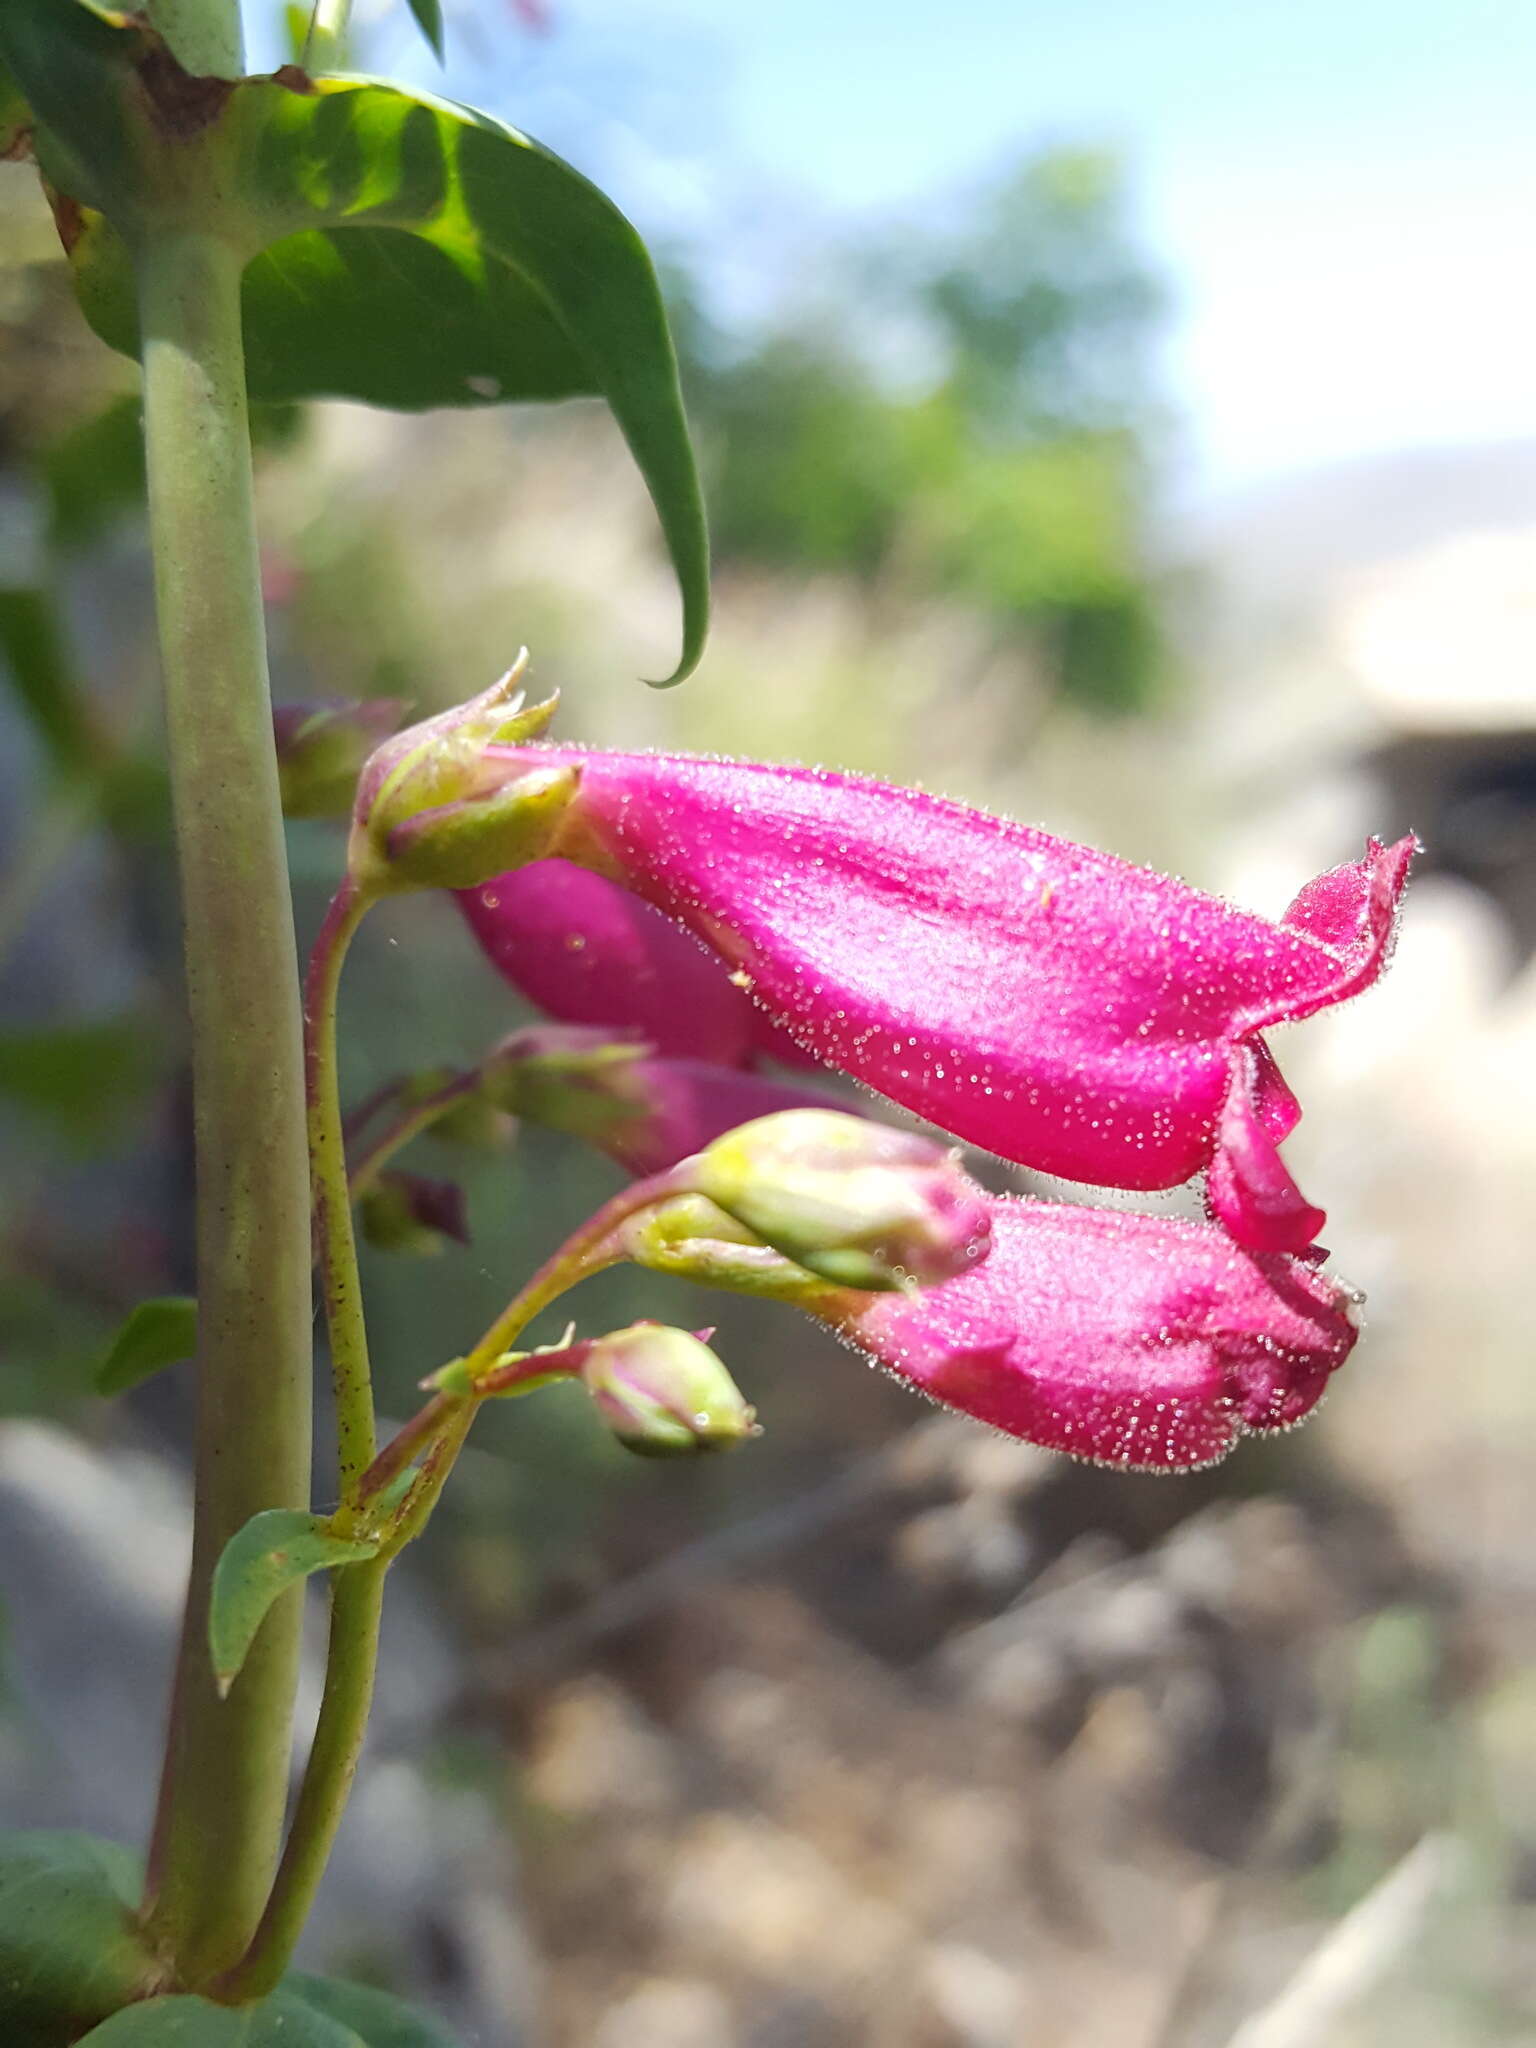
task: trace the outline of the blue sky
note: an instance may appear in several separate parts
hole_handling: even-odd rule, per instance
[[[508,0],[480,0],[483,41],[466,34],[449,88],[516,119],[525,97],[559,129],[548,138],[609,182],[651,234],[697,222],[729,190],[725,217],[782,240],[846,218],[901,217],[1043,140],[1083,138],[1119,146],[1134,168],[1146,243],[1174,289],[1166,378],[1184,419],[1186,480],[1202,496],[1331,459],[1403,446],[1536,434],[1536,299],[1531,241],[1536,204],[1536,9],[1526,0],[851,0],[546,0],[557,26],[541,51],[504,20]]]

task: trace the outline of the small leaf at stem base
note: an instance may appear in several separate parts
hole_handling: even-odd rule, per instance
[[[118,1845],[78,1833],[36,1831],[0,1836],[0,2036],[10,2048],[50,2048],[137,1996],[154,1977],[157,1966],[138,1941],[131,1914],[139,1877],[136,1857]]]
[[[209,1643],[213,1670],[221,1695],[227,1694],[239,1672],[260,1625],[275,1600],[291,1585],[319,1571],[364,1561],[377,1554],[378,1539],[344,1539],[332,1534],[323,1518],[302,1510],[270,1509],[251,1518],[228,1542],[213,1575],[209,1615]]]
[[[281,1991],[255,2006],[225,2006],[192,1995],[172,1995],[129,2006],[113,2015],[81,2040],[78,2048],[373,2048],[372,2042],[352,2028],[311,2008],[293,1995]]]
[[[314,2011],[353,2029],[372,2048],[460,2048],[456,2038],[439,2025],[388,1994],[338,1980],[294,1973],[285,1979],[283,1985]]]

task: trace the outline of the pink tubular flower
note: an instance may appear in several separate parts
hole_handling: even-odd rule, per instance
[[[704,944],[640,898],[606,878],[562,860],[543,860],[502,876],[482,888],[462,891],[458,899],[467,921],[489,959],[510,984],[549,1016],[564,1023],[632,1030],[667,1058],[712,1061],[731,1068],[749,1065],[763,1052],[803,1065],[805,1057],[730,978],[730,970]]]
[[[1287,1429],[1312,1410],[1358,1335],[1346,1294],[1305,1260],[1242,1250],[1212,1224],[991,1196],[992,1243],[988,1257],[962,1276],[914,1295],[840,1296],[813,1310],[858,1350],[937,1401],[1041,1446],[1113,1466],[1165,1471],[1196,1468],[1224,1457],[1244,1433]]]
[[[1312,1244],[1325,1219],[1299,1192],[1276,1148],[1300,1115],[1260,1033],[1350,997],[1375,981],[1386,959],[1414,841],[1370,845],[1364,858],[1312,881],[1277,923],[1115,858],[932,796],[821,770],[527,744],[492,749],[511,770],[574,768],[580,777],[549,851],[618,881],[708,941],[799,1045],[946,1130],[1012,1160],[1071,1179],[1128,1189],[1170,1188],[1207,1169],[1211,1208],[1237,1241],[1254,1249],[1300,1251]]]

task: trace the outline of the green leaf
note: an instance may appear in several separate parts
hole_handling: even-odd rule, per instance
[[[156,1967],[136,1938],[131,1909],[138,1887],[137,1859],[117,1845],[77,1833],[34,1832],[0,1836],[0,2015],[6,2048],[51,2048],[124,2004],[144,1987]]]
[[[10,71],[0,62],[0,157],[8,157],[14,152],[31,123],[31,112],[21,91]]]
[[[0,1095],[53,1125],[62,1137],[78,1146],[96,1146],[122,1127],[130,1110],[141,1101],[155,1074],[155,1053],[143,1024],[135,1016],[45,1027],[0,1030]]]
[[[450,102],[361,79],[325,78],[306,86],[255,79],[235,88],[214,124],[230,152],[230,186],[242,194],[240,229],[254,245],[242,296],[251,395],[265,401],[337,396],[401,410],[597,395],[607,399],[650,491],[682,592],[683,647],[674,682],[697,664],[708,623],[708,548],[703,509],[660,286],[639,234],[610,201],[574,169],[521,133]],[[138,352],[135,301],[127,249],[110,223],[86,213],[73,234],[71,255],[82,305],[100,336],[125,353]]]
[[[101,206],[137,194],[140,184],[142,118],[136,120],[134,64],[149,45],[143,29],[81,0],[5,0],[0,7],[0,59],[35,117],[34,145],[46,174],[61,191],[84,204]]]
[[[231,2008],[193,1996],[180,1995],[157,1998],[120,2010],[81,2039],[77,2048],[374,2048],[374,2044],[346,2025],[320,2013],[293,1995],[280,1991],[255,2005]]]
[[[227,1693],[243,1664],[260,1625],[273,1603],[287,1588],[318,1571],[363,1561],[376,1554],[379,1539],[347,1540],[331,1534],[322,1518],[300,1510],[275,1509],[256,1514],[230,1539],[216,1567],[212,1582],[209,1617],[209,1643],[214,1674],[222,1695]]]
[[[125,1392],[166,1367],[194,1357],[197,1338],[197,1302],[190,1297],[163,1297],[138,1303],[120,1328],[94,1375],[95,1391],[108,1398]]]
[[[386,1993],[336,1980],[295,1973],[284,1979],[283,1989],[292,1992],[310,2009],[350,2027],[371,2048],[460,2048],[460,2043],[441,2026]]]
[[[422,34],[440,62],[444,60],[444,30],[440,0],[408,0],[410,10]]]
[[[90,766],[98,751],[67,654],[57,607],[51,593],[39,587],[0,587],[0,659],[15,694],[57,770],[67,772]]]
[[[146,490],[141,401],[137,394],[126,394],[55,439],[43,452],[40,467],[49,502],[48,536],[51,547],[65,549],[86,546],[103,537],[123,516],[143,510]]]

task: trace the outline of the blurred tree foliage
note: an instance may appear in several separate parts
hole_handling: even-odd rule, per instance
[[[1156,416],[1148,365],[1161,296],[1127,226],[1126,179],[1115,158],[1098,151],[1056,148],[1030,158],[990,193],[978,213],[941,236],[868,249],[848,270],[843,304],[778,326],[742,351],[728,348],[683,282],[676,317],[686,390],[703,446],[715,546],[722,561],[884,579],[978,607],[1006,640],[1022,636],[1058,691],[1084,708],[1112,714],[1146,708],[1167,674],[1141,536]],[[894,378],[887,364],[891,341],[927,373]]]

